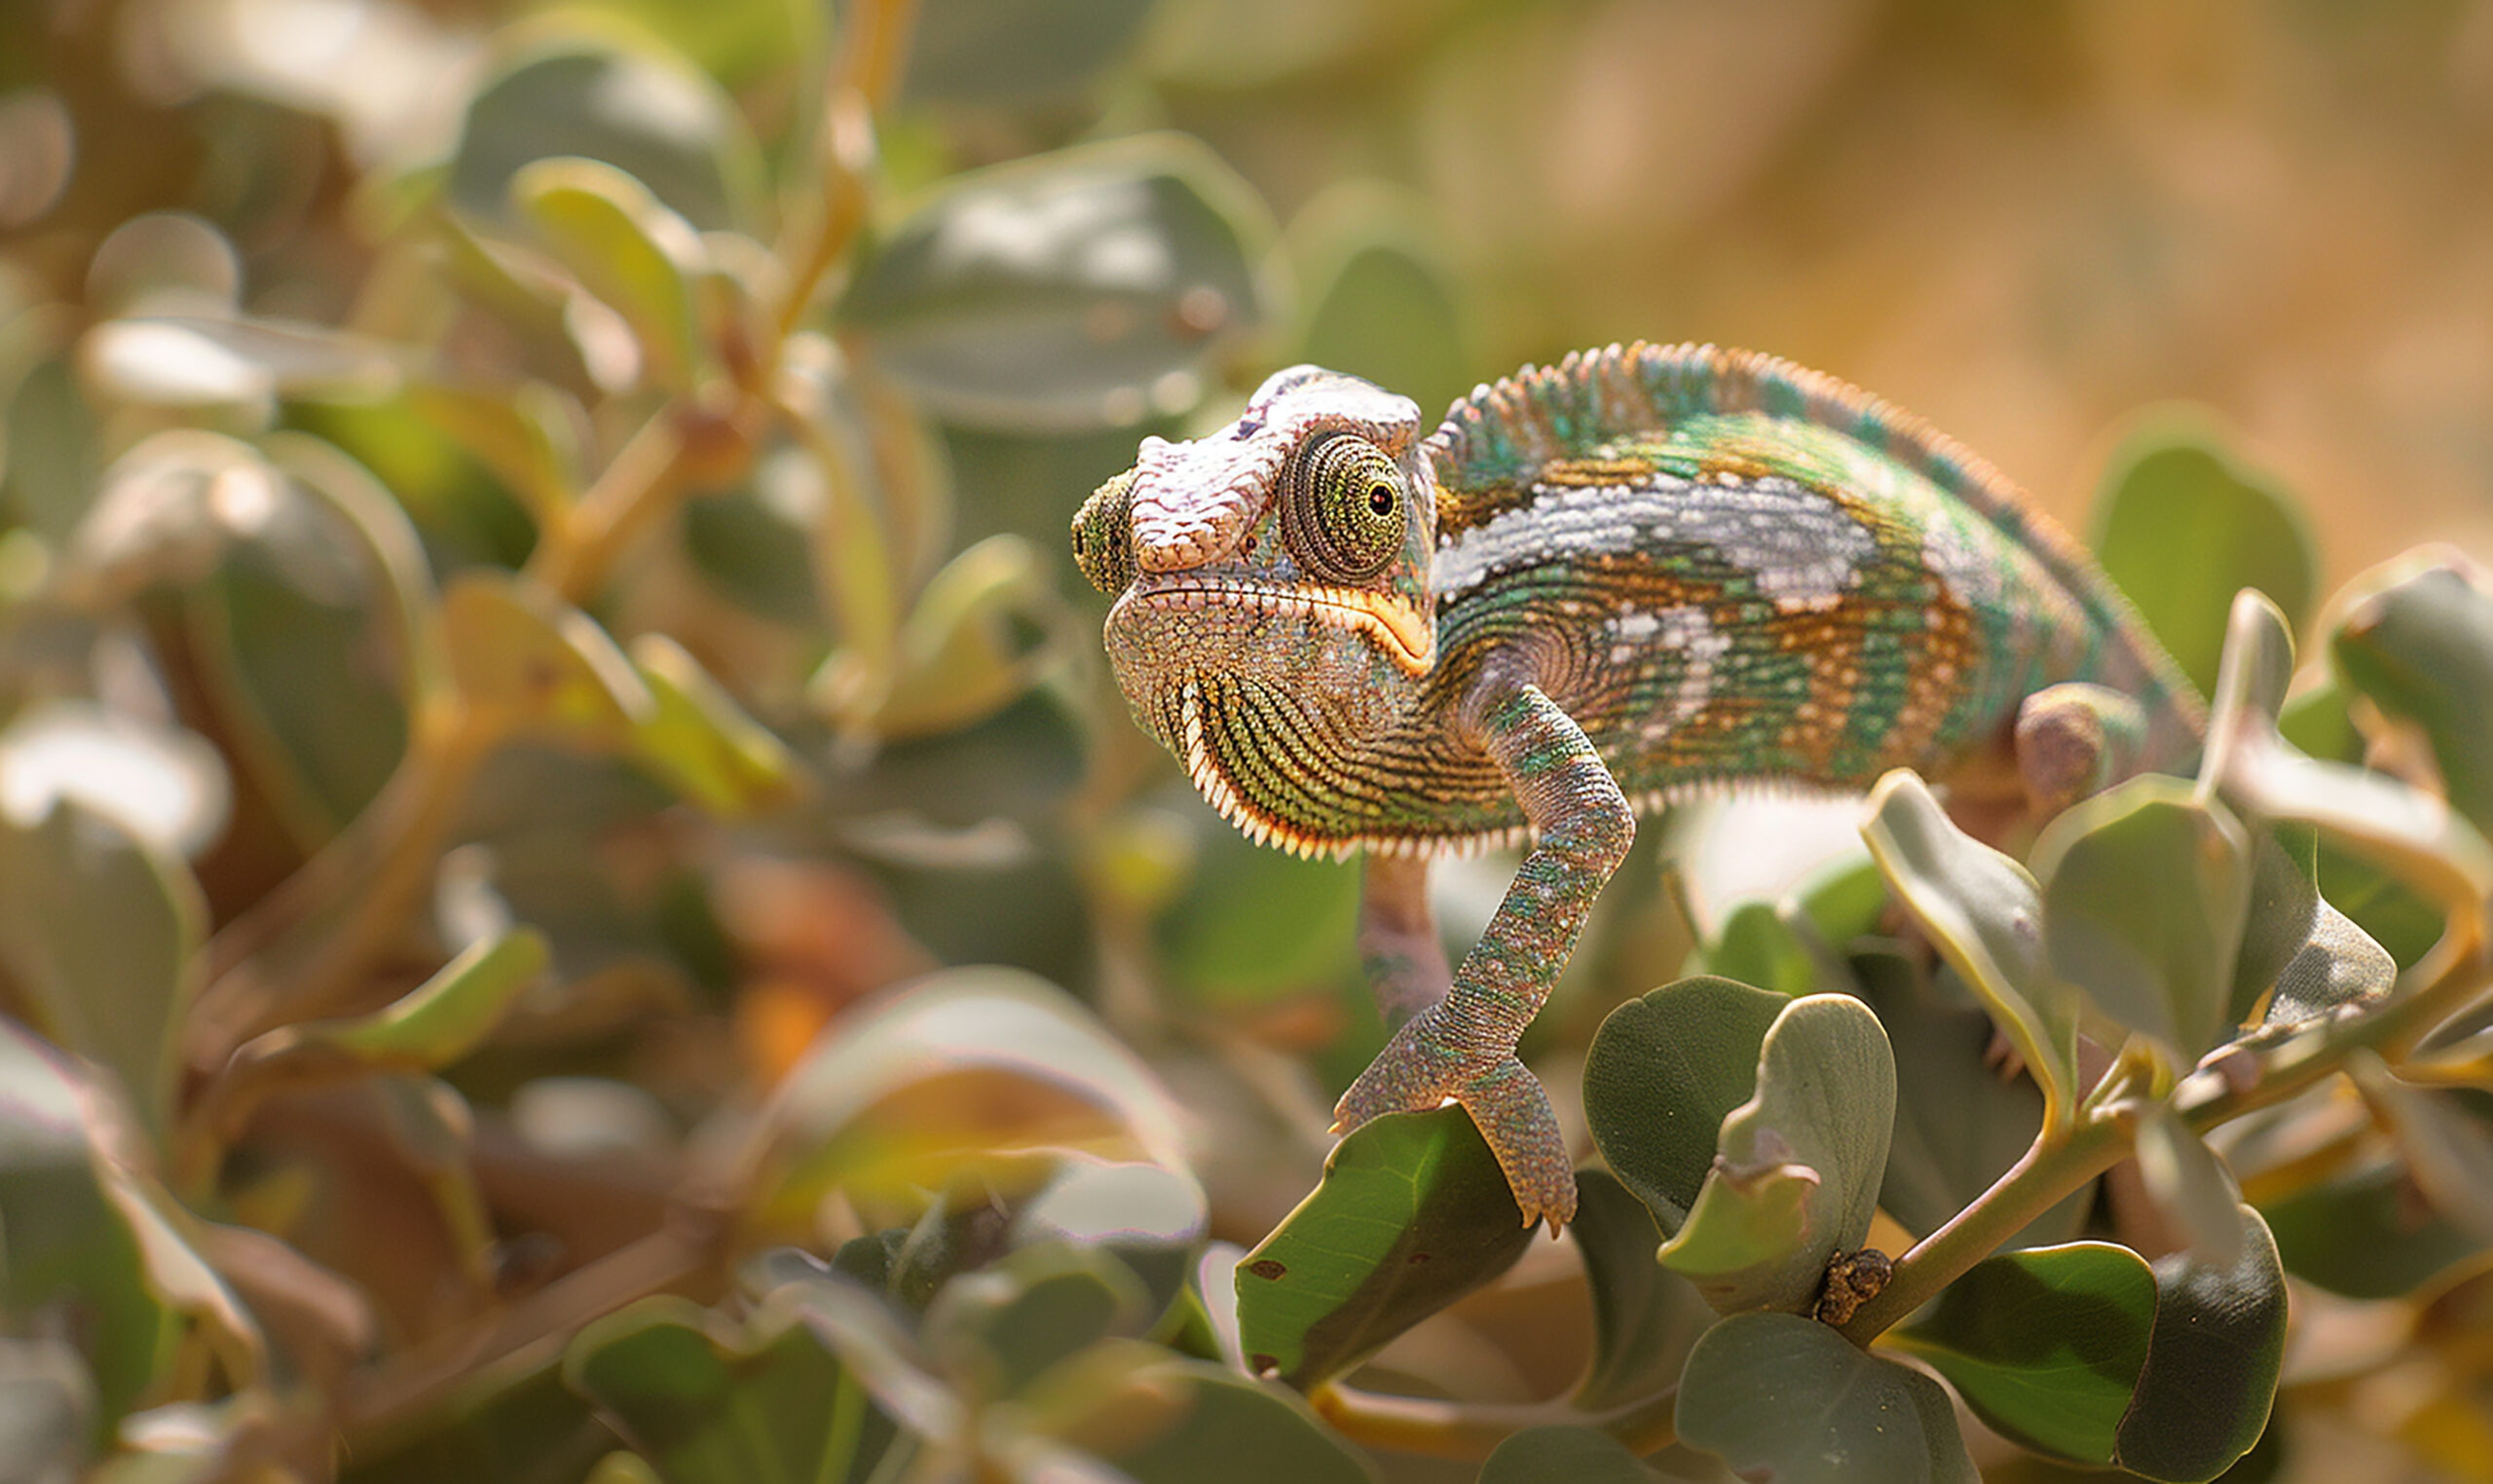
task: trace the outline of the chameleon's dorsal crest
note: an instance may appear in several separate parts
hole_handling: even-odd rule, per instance
[[[1144,572],[1179,572],[1229,555],[1254,520],[1283,467],[1308,432],[1319,428],[1357,432],[1396,458],[1410,448],[1421,430],[1421,412],[1414,402],[1357,379],[1304,364],[1276,373],[1259,388],[1239,419],[1221,433],[1192,442],[1146,438],[1137,455],[1132,521],[1137,566]]]

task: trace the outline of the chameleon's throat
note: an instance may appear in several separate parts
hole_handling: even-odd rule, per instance
[[[1165,585],[1134,588],[1118,604],[1175,610],[1211,609],[1310,619],[1366,635],[1401,669],[1414,677],[1428,674],[1435,659],[1436,637],[1433,622],[1396,596],[1372,590],[1323,586],[1277,586],[1240,579],[1197,579]]]

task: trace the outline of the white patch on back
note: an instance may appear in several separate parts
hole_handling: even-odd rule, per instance
[[[1656,474],[1638,485],[1534,486],[1532,502],[1501,513],[1439,545],[1431,582],[1440,601],[1454,599],[1506,567],[1561,559],[1590,558],[1672,545],[1711,546],[1743,572],[1785,612],[1824,610],[1842,600],[1878,550],[1875,536],[1842,506],[1795,480],[1779,477],[1701,483]]]

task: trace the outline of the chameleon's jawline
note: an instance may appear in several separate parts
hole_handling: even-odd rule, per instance
[[[1435,659],[1435,631],[1429,621],[1386,594],[1360,589],[1321,586],[1286,587],[1240,579],[1196,577],[1146,587],[1137,585],[1119,600],[1117,608],[1213,609],[1310,618],[1334,627],[1358,631],[1378,642],[1395,665],[1414,677],[1428,674]]]

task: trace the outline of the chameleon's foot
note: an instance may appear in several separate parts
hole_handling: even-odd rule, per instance
[[[1524,1226],[1545,1219],[1553,1239],[1573,1217],[1578,1204],[1572,1164],[1548,1097],[1538,1079],[1514,1057],[1508,1056],[1455,1094],[1496,1157],[1520,1209]]]
[[[1373,1061],[1342,1095],[1335,1109],[1334,1134],[1347,1133],[1373,1118],[1387,1113],[1429,1111],[1454,1096],[1465,1078],[1465,1067],[1442,1050],[1443,1040],[1432,1032],[1433,1016],[1425,1012],[1400,1027]]]

